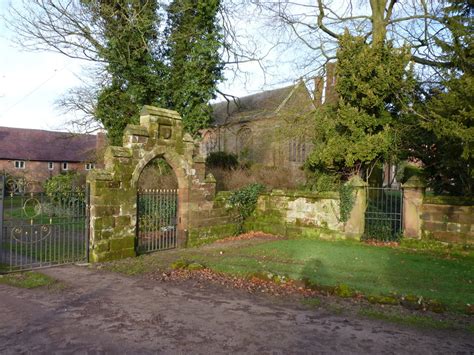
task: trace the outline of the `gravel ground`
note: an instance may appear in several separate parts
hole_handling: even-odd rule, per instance
[[[408,353],[474,353],[474,338],[471,333],[459,331],[418,329],[355,316],[339,315],[324,309],[309,309],[290,299],[250,294],[242,290],[229,289],[211,284],[197,287],[191,279],[179,283],[157,281],[138,277],[134,278],[78,266],[66,266],[46,270],[43,272],[65,283],[63,288],[20,289],[0,284],[0,302],[2,313],[0,320],[0,353],[85,353],[89,354],[118,353],[166,353],[219,354],[223,353],[268,354],[325,353],[395,353],[399,354]]]

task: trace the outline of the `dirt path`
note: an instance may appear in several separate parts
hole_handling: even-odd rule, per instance
[[[439,353],[474,353],[474,341],[472,334],[449,331],[418,330],[371,320],[354,318],[347,319],[322,310],[309,310],[285,301],[277,302],[272,298],[249,295],[242,291],[230,290],[216,287],[200,289],[193,288],[191,282],[179,285],[126,277],[115,274],[91,270],[83,267],[68,266],[44,271],[50,275],[65,282],[68,286],[59,292],[46,289],[26,290],[0,285],[0,304],[2,312],[0,319],[0,353],[121,353],[190,353],[194,354],[241,353],[251,354],[280,353]]]

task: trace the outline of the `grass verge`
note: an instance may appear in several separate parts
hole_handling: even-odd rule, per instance
[[[299,240],[279,240],[250,243],[215,244],[207,247],[176,250],[154,254],[107,264],[102,267],[128,274],[136,274],[169,269],[171,263],[179,259],[185,259],[203,264],[215,271],[243,277],[262,272],[269,272],[296,280],[308,280],[312,283],[324,286],[346,285],[351,289],[366,295],[393,295],[397,297],[409,295],[419,298],[438,301],[445,305],[452,311],[464,311],[466,304],[474,304],[474,259],[466,257],[457,257],[445,258],[435,255],[414,252],[393,248],[377,247],[355,242],[343,241],[333,242],[329,241],[297,239]]]
[[[25,272],[23,273],[16,273],[4,275],[0,275],[0,284],[5,284],[16,287],[29,289],[33,288],[42,287],[51,287],[58,283],[56,280],[44,274],[36,272]]]

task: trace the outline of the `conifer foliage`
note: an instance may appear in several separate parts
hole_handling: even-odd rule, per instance
[[[418,114],[413,116],[410,122],[413,128],[407,138],[412,154],[423,163],[428,181],[430,187],[438,194],[474,195],[474,45],[474,31],[473,20],[474,6],[470,0],[454,0],[447,3],[444,14],[444,22],[450,33],[449,37],[438,37],[437,41],[443,50],[444,59],[454,65],[441,69],[444,79],[441,85],[432,87],[428,93],[424,93],[415,107]]]
[[[410,54],[407,48],[394,48],[390,42],[368,44],[361,38],[345,33],[340,40],[337,54],[336,77],[337,75],[336,88],[339,98],[337,103],[319,110],[316,114],[316,122],[315,147],[308,162],[312,169],[342,173],[347,176],[357,174],[368,177],[377,162],[390,159],[396,156],[398,143],[397,124],[413,94],[414,81],[410,70],[406,70],[410,59]]]

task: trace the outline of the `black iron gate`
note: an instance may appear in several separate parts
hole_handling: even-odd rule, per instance
[[[54,193],[46,194],[39,184],[28,181],[22,178],[14,178],[0,175],[0,272],[9,272],[34,269],[70,263],[87,261],[88,257],[89,228],[88,209],[88,194],[86,188],[68,189],[61,189]]]
[[[177,222],[178,200],[178,190],[174,189],[163,189],[161,190],[144,190],[138,192],[137,211],[138,221],[137,225],[138,241],[137,252],[143,253],[174,248],[177,246]]]
[[[367,187],[367,205],[365,215],[365,228],[364,237],[367,239],[375,239],[385,241],[392,241],[397,240],[402,236],[403,230],[402,222],[403,206],[403,193],[401,189],[391,188]]]

